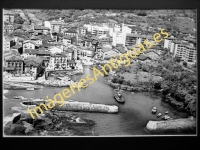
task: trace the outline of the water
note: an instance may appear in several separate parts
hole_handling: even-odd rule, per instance
[[[151,93],[145,92],[140,92],[133,94],[127,91],[123,91],[126,100],[125,104],[121,104],[117,103],[113,96],[113,88],[109,85],[102,82],[101,76],[98,76],[99,79],[92,84],[91,84],[86,88],[79,91],[76,90],[76,94],[72,95],[69,99],[85,102],[99,103],[111,105],[117,105],[119,108],[119,112],[116,114],[92,113],[88,112],[67,112],[70,114],[77,114],[84,117],[84,118],[94,120],[96,124],[92,132],[96,135],[107,136],[112,135],[110,136],[119,135],[147,135],[151,134],[145,130],[146,125],[149,120],[162,120],[155,115],[151,114],[151,110],[153,106],[157,106],[157,111],[163,114],[165,111],[169,111],[169,115],[174,118],[188,117],[187,113],[183,112],[179,112],[175,110],[169,104],[162,101],[160,96],[157,96]],[[42,89],[33,91],[19,90],[14,90],[4,95],[10,99],[5,100],[4,107],[4,116],[10,114],[9,107],[16,106],[20,106],[19,103],[22,100],[10,100],[15,96],[22,96],[30,98],[45,98],[47,94],[52,99],[55,92],[61,92],[64,88],[45,87]],[[84,67],[84,74],[82,78],[89,74],[93,75],[93,71],[88,68],[90,67]],[[73,80],[80,78],[80,75],[78,75],[73,77]]]

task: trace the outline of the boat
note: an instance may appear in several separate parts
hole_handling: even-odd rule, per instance
[[[30,87],[25,90],[31,91],[35,89],[32,87]]]
[[[172,118],[168,115],[165,115],[161,118],[164,120],[168,120]]]
[[[157,112],[157,108],[155,107],[153,107],[152,110],[152,114],[155,114]]]
[[[157,117],[158,119],[161,115],[161,113],[158,113]]]
[[[166,111],[165,114],[168,114],[170,112]]]
[[[114,99],[115,98],[117,102],[124,103],[125,101],[124,97],[123,96],[120,92],[116,92],[114,95]]]
[[[20,99],[20,96],[14,96],[15,99]]]
[[[131,94],[134,94],[134,92],[131,92]]]

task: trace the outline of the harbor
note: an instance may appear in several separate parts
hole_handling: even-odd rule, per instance
[[[92,130],[95,135],[141,135],[149,135],[154,134],[146,130],[146,125],[150,120],[155,121],[162,121],[162,119],[151,113],[151,110],[154,105],[157,109],[157,111],[163,114],[168,111],[170,116],[174,119],[181,118],[187,118],[188,114],[185,112],[179,112],[170,105],[162,100],[161,96],[150,92],[136,92],[133,94],[129,91],[123,91],[124,97],[126,101],[123,105],[119,103],[115,100],[113,96],[114,92],[114,88],[109,85],[102,82],[104,78],[99,77],[97,81],[93,84],[82,90],[73,95],[70,99],[81,102],[95,103],[99,104],[108,105],[116,105],[118,108],[118,113],[111,114],[107,113],[86,112],[78,111],[63,111],[69,115],[76,115],[83,116],[87,119],[93,120],[96,124]],[[20,90],[20,92],[16,89],[4,94],[9,99],[6,99],[4,105],[5,105],[4,110],[5,111],[4,116],[11,115],[15,111],[11,111],[11,107],[21,107],[20,101],[21,102],[25,100],[21,99],[14,99],[13,96],[22,96],[26,98],[44,99],[47,94],[49,97],[53,97],[54,93],[58,93],[64,88],[52,87],[44,87],[43,89],[35,90],[34,91]],[[83,77],[90,73],[92,74],[92,70],[85,66],[84,71]],[[72,77],[75,80],[80,78],[80,74]],[[169,132],[168,134],[173,134]],[[98,89],[98,92],[95,91]]]

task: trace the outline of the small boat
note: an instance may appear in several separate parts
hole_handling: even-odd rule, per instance
[[[156,107],[153,107],[152,110],[152,114],[155,114],[157,111]]]
[[[134,94],[134,92],[131,92],[131,94]]]
[[[168,115],[165,115],[161,118],[164,120],[168,120],[172,118]]]
[[[20,96],[14,96],[15,99],[20,99]]]
[[[125,101],[124,97],[123,96],[120,92],[116,92],[114,95],[114,99],[115,98],[117,102],[124,103]]]
[[[35,89],[32,87],[30,87],[25,90],[31,91]]]
[[[170,112],[166,111],[165,114],[168,114]]]
[[[161,115],[161,113],[158,113],[157,117],[158,119]]]

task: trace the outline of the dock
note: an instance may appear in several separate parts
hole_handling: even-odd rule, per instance
[[[53,109],[61,111],[77,111],[94,112],[111,113],[117,113],[118,111],[118,106],[114,105],[97,104],[95,104],[87,102],[70,101],[65,101],[65,104],[63,106],[59,106],[59,104],[56,105]]]

